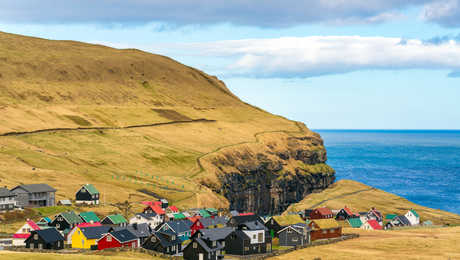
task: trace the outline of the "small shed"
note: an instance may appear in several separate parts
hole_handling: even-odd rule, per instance
[[[71,206],[72,204],[72,202],[70,200],[66,199],[64,200],[62,200],[58,201],[57,205],[64,206]]]

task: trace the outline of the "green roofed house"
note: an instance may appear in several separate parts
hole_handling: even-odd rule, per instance
[[[181,213],[173,213],[174,220],[177,220],[186,219],[186,216]]]
[[[98,190],[91,184],[88,184],[84,185],[77,191],[76,196],[76,203],[79,204],[99,205],[100,194]]]
[[[204,218],[211,217],[211,216],[208,212],[207,210],[202,209],[200,210],[199,211],[199,215]]]
[[[360,218],[351,218],[347,219],[347,220],[349,224],[352,228],[360,228],[362,225],[363,224]]]
[[[418,213],[415,210],[411,209],[404,215],[407,218],[412,226],[419,225],[420,223],[420,217]]]
[[[71,229],[77,225],[83,223],[82,219],[74,212],[73,211],[69,211],[67,212],[63,212],[55,216],[54,220],[48,225],[52,226],[61,231],[63,231],[67,229]]]
[[[92,223],[99,222],[100,220],[98,216],[93,212],[83,212],[79,214],[79,215],[84,222],[87,223]]]
[[[385,218],[387,221],[390,221],[394,219],[397,215],[395,214],[387,214]]]
[[[218,210],[214,208],[209,208],[205,209],[207,210],[209,214],[213,216],[217,216],[218,214]]]
[[[122,215],[118,214],[113,214],[115,215],[110,215],[104,218],[101,222],[101,224],[115,226],[120,226],[122,227],[127,226],[128,222]]]

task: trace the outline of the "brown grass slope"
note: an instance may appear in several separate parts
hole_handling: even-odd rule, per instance
[[[103,202],[112,203],[128,200],[135,202],[152,198],[139,190],[146,190],[184,207],[208,206],[225,207],[228,203],[223,197],[200,185],[196,178],[213,179],[213,173],[198,163],[200,158],[213,153],[224,147],[237,147],[241,144],[257,145],[263,133],[278,133],[284,137],[294,132],[309,135],[314,134],[303,125],[266,112],[242,102],[227,89],[223,82],[198,70],[181,64],[169,58],[131,49],[123,50],[71,41],[54,41],[10,34],[0,33],[0,182],[10,188],[21,183],[46,182],[58,189],[57,199],[72,198],[79,185],[92,182],[103,194]],[[104,213],[114,208],[95,209]]]

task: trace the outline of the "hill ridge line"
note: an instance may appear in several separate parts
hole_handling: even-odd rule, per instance
[[[138,128],[152,127],[159,126],[176,124],[197,123],[209,123],[218,122],[215,120],[213,120],[202,118],[198,119],[186,120],[173,121],[157,123],[137,125],[132,125],[121,127],[88,127],[66,128],[56,128],[42,129],[30,131],[19,131],[21,132],[16,131],[4,133],[0,134],[0,137],[14,136],[18,136],[34,134],[54,132],[82,131],[93,130],[120,130]]]

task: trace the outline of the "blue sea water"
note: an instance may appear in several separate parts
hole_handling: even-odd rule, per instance
[[[429,207],[448,211],[460,214],[460,131],[434,131],[390,130],[314,130],[320,133],[325,143],[328,155],[328,164],[335,169],[337,179],[349,179],[361,182],[398,195],[418,204]]]

